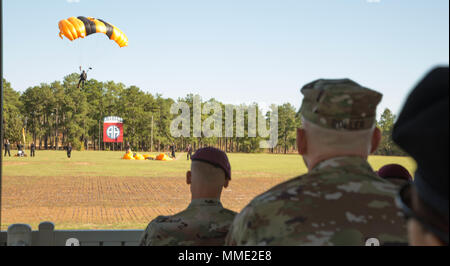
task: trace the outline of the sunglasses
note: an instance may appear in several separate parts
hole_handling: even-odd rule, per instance
[[[436,228],[433,224],[427,221],[427,219],[413,211],[412,207],[412,200],[411,193],[412,183],[410,182],[401,187],[401,188],[395,199],[396,204],[402,211],[406,220],[413,219],[417,220],[425,229],[431,232],[448,245],[449,241],[449,235],[441,230]]]

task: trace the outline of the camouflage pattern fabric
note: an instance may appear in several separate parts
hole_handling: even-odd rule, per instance
[[[383,178],[390,182],[398,186],[399,187],[403,186],[404,185],[410,181],[404,180],[406,179],[396,178]]]
[[[377,238],[381,244],[407,243],[407,236],[405,222],[401,213],[396,207],[394,201],[395,193],[399,190],[397,186],[377,176],[371,168],[367,161],[360,157],[337,157],[321,162],[308,173],[276,186],[268,191],[257,197],[236,216],[226,240],[226,245],[365,245],[367,238]]]
[[[374,125],[376,117],[376,108],[382,97],[382,94],[361,86],[353,81],[349,79],[331,80],[319,79],[304,86],[301,91],[304,96],[300,112],[304,118],[313,123],[326,128],[337,130],[348,130],[348,131],[369,129]]]
[[[230,210],[223,208],[222,204],[216,199],[194,199],[186,210],[172,216],[159,216],[150,222],[141,238],[140,245],[145,246],[198,246],[209,245],[222,246],[227,233],[236,213]]]

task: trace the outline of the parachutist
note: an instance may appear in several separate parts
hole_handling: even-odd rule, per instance
[[[80,79],[78,83],[77,88],[81,87],[80,86],[80,83],[82,83],[82,87],[84,88],[85,82],[87,79],[87,74],[85,70],[83,70],[80,76]]]

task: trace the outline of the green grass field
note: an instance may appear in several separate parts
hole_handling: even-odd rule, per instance
[[[14,223],[28,223],[35,229],[41,221],[53,221],[58,229],[144,229],[149,221],[159,215],[169,215],[181,211],[188,205],[190,198],[189,188],[185,182],[185,174],[190,165],[185,153],[179,153],[176,161],[132,161],[122,160],[123,152],[111,152],[89,151],[83,152],[73,151],[71,160],[67,158],[64,151],[36,151],[36,157],[28,158],[4,157],[2,168],[2,230],[6,230],[8,225]],[[222,201],[224,206],[238,212],[254,197],[275,185],[292,177],[306,173],[306,168],[301,157],[295,154],[285,155],[261,154],[229,154],[232,171],[232,180],[229,187],[222,192]],[[414,160],[404,157],[370,156],[369,161],[375,170],[388,163],[399,163],[413,173],[415,169]]]
[[[126,176],[147,177],[155,177],[162,176],[166,177],[184,175],[189,166],[189,161],[186,160],[186,153],[177,153],[178,160],[172,161],[133,161],[121,160],[124,152],[88,151],[72,151],[72,159],[67,159],[65,151],[41,151],[37,150],[35,158],[27,157],[20,158],[16,157],[3,157],[3,176],[113,176],[122,177]],[[301,157],[295,154],[282,155],[276,154],[229,154],[230,163],[232,167],[232,174],[233,178],[250,177],[287,177],[299,175],[307,172],[307,170]],[[375,171],[382,166],[389,163],[395,163],[403,165],[412,174],[416,168],[415,163],[410,157],[378,156],[369,156],[369,162]]]

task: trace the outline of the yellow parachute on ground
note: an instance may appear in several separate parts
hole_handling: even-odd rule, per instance
[[[130,151],[124,155],[122,159],[129,160],[151,160],[168,161],[172,161],[174,160],[167,155],[168,154],[161,153],[158,155],[150,155],[148,154],[142,155],[138,153],[134,153]]]
[[[131,160],[135,160],[135,159],[132,152],[129,152],[125,154],[122,159]]]
[[[155,160],[156,158],[156,156],[154,155],[144,154],[146,155],[143,155],[145,159],[150,160]]]
[[[145,160],[146,158],[142,155],[138,153],[136,153],[135,157],[134,155],[135,160]]]
[[[91,17],[86,17],[81,16],[77,17],[70,17],[70,18],[61,20],[58,25],[60,30],[59,36],[62,40],[64,35],[67,38],[72,41],[78,38],[83,38],[91,34],[96,33],[102,33],[107,35],[109,39],[113,40],[121,47],[128,46],[128,39],[126,35],[119,29],[113,25],[106,22],[100,19],[96,19]]]

